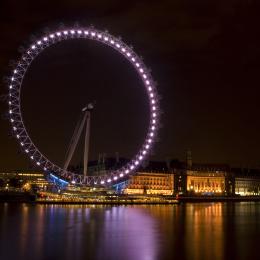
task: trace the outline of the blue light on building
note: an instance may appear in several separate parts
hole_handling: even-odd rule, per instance
[[[49,181],[50,181],[56,185],[61,189],[62,189],[66,188],[69,183],[66,181],[50,173],[48,177]]]

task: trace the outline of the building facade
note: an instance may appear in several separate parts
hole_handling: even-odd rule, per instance
[[[173,195],[174,191],[174,175],[169,173],[154,173],[144,172],[140,172],[135,175],[130,177],[126,184],[126,186],[124,190],[123,191],[124,194],[144,194],[142,195],[148,194],[153,195],[151,194],[162,195]]]
[[[260,195],[260,181],[259,177],[258,179],[250,177],[238,177],[240,178],[235,178],[235,193],[236,195],[245,196]]]
[[[249,196],[260,195],[260,172],[259,170],[249,169],[240,169],[234,168],[233,170],[235,178],[234,177],[235,185],[235,193],[236,195],[245,196]]]
[[[189,158],[188,162],[180,162],[176,160],[170,163],[162,162],[151,162],[140,170],[137,174],[126,179],[112,187],[115,193],[147,195],[176,195],[199,196],[210,195],[233,196],[237,195],[242,196],[260,196],[260,170],[231,168],[227,165],[199,164],[194,164]],[[13,187],[21,189],[53,190],[55,187],[55,183],[47,181],[44,173],[40,172],[9,172],[4,173],[0,173],[0,189],[4,190]],[[83,187],[77,187],[80,191],[89,190]],[[107,187],[103,187],[105,192]]]
[[[225,164],[203,164],[193,163],[191,154],[188,150],[187,155],[186,162],[173,161],[171,164],[171,168],[175,175],[175,190],[174,188],[176,194],[201,195],[230,195],[234,194],[234,178],[229,166]]]
[[[199,172],[187,171],[187,191],[189,192],[202,193],[224,193],[225,191],[225,176],[223,173],[219,174],[210,173],[206,172]]]
[[[40,172],[3,172],[5,173],[0,173],[0,181],[2,188],[8,188],[8,189],[12,187],[20,188],[25,190],[29,190],[34,187],[38,189],[45,189],[50,186],[50,184],[46,179],[46,177],[44,173]]]

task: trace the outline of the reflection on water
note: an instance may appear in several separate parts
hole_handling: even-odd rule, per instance
[[[161,206],[77,206],[10,204],[0,204],[0,259],[113,259],[136,260],[177,259],[257,259],[260,255],[257,249],[259,243],[260,219],[260,203],[201,203]]]

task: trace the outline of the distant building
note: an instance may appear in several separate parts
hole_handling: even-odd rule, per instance
[[[140,168],[136,175],[130,176],[130,178],[125,181],[124,185],[122,185],[122,192],[125,194],[148,194],[153,195],[151,194],[164,195],[172,195],[174,192],[174,175],[169,170],[169,166],[167,162],[145,161]]]
[[[231,170],[234,174],[235,178],[235,194],[238,195],[244,196],[253,195],[260,195],[260,172],[259,170],[249,169],[241,169],[235,168]]]
[[[260,195],[260,170],[252,169],[231,168],[225,164],[203,164],[193,163],[192,159],[191,152],[187,152],[187,160],[184,162],[177,160],[153,161],[144,161],[136,174],[125,178],[119,183],[114,184],[112,188],[118,193],[131,194],[140,194],[173,195],[181,194],[191,196],[215,195],[230,196],[238,195],[243,196],[256,195]],[[41,189],[55,189],[55,182],[51,183],[47,181],[44,173],[40,172],[13,172],[9,173],[0,173],[0,188],[3,189],[12,185],[22,188],[24,184]],[[114,170],[119,168],[126,164],[129,160],[122,158],[108,158],[105,160],[103,156],[103,160],[89,163],[89,175],[99,175],[106,174],[110,170]],[[85,187],[77,187],[77,189],[84,191]],[[69,185],[67,189],[72,188]]]
[[[185,163],[175,162],[171,164],[174,172],[176,173],[176,180],[179,186],[175,186],[176,193],[183,194],[209,195],[231,195],[234,191],[234,184],[232,180],[232,175],[230,171],[230,167],[225,164],[203,164],[193,163],[192,158],[191,151],[187,151],[186,161]]]
[[[107,157],[107,159],[105,154],[100,154],[98,160],[89,161],[88,164],[88,171],[87,171],[89,176],[100,175],[105,175],[108,171],[112,171],[120,168],[124,165],[126,165],[129,161],[129,160],[125,158],[119,157],[117,152],[115,159],[114,157]],[[83,172],[83,166],[84,165],[81,164],[77,165],[70,165],[68,169],[72,172],[76,173],[77,174],[82,174]]]
[[[234,192],[234,181],[228,165],[218,164],[197,164],[192,162],[191,152],[187,152],[187,162],[181,162],[177,160],[173,160],[169,162],[150,162],[145,164],[136,175],[130,177],[128,181],[125,182],[124,193],[129,194],[162,194],[166,195],[177,194],[204,195],[232,195]]]
[[[19,186],[19,187],[28,189],[28,187],[32,187],[43,188],[41,189],[47,188],[50,184],[46,179],[44,173],[40,172],[3,172],[5,173],[0,173],[0,179],[4,186],[6,187],[10,187],[13,185]]]
[[[174,192],[174,178],[173,174],[165,173],[156,173],[142,172],[138,172],[137,175],[131,176],[129,180],[128,180],[125,188],[123,192],[125,194],[147,194],[168,195],[172,195]]]
[[[230,189],[229,185],[226,180],[228,173],[228,166],[216,165],[211,165],[193,164],[191,168],[192,169],[187,169],[186,173],[187,177],[187,192],[191,193],[204,194],[216,194],[214,195],[227,193]]]

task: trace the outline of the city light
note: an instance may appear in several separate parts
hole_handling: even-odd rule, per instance
[[[155,103],[155,95],[153,83],[151,76],[149,72],[141,60],[132,49],[122,42],[120,38],[116,38],[106,32],[103,33],[93,28],[89,30],[78,28],[70,28],[67,30],[53,32],[47,35],[44,35],[39,39],[34,42],[21,58],[23,60],[27,59],[31,61],[35,57],[41,52],[45,50],[46,48],[59,41],[64,40],[85,37],[83,38],[91,39],[98,41],[117,49],[117,51],[123,55],[136,69],[139,75],[144,79],[143,83],[145,87],[149,92],[150,110],[153,111],[150,115],[151,119],[147,135],[149,137],[145,142],[144,149],[140,150],[134,158],[130,162],[129,170],[125,165],[121,169],[127,174],[134,172],[139,162],[147,152],[152,142],[152,138],[154,138],[156,129],[154,118],[158,116],[154,111],[159,110],[159,107],[154,105]],[[19,93],[21,88],[22,81],[20,81],[14,77],[11,77],[11,82],[15,81],[16,91],[10,91],[13,87],[12,84],[8,86],[10,90],[9,95],[10,96],[9,105],[16,104],[18,105],[18,109],[14,108],[9,109],[9,114],[13,114],[18,115],[20,133],[23,133],[23,140],[26,140],[26,147],[30,147],[30,150],[35,151],[35,158],[43,158],[41,163],[37,162],[35,163],[43,168],[48,163],[51,168],[55,170],[57,174],[65,173],[70,174],[72,173],[68,171],[65,171],[60,167],[52,163],[44,156],[40,152],[31,141],[30,137],[28,135],[21,117],[20,116],[20,97]],[[23,78],[31,63],[30,61],[21,71],[18,67],[13,70],[14,75],[19,72],[19,77]],[[104,175],[103,178],[104,183],[115,181],[118,179],[116,178],[110,178]],[[95,177],[87,176],[86,181]],[[29,149],[25,149],[25,153],[29,153]],[[81,177],[75,179],[75,181],[81,180]],[[10,118],[11,122],[15,122],[13,118]],[[14,131],[16,131],[16,126],[13,127]],[[19,140],[20,136],[15,135]],[[23,147],[24,143],[19,142]],[[67,36],[62,38],[62,35]],[[33,56],[29,55],[33,53]]]

